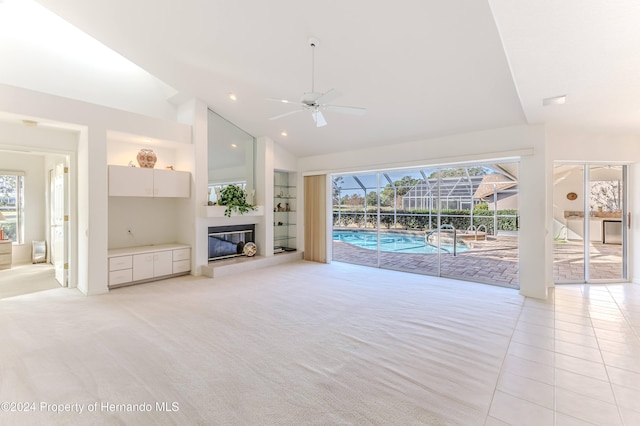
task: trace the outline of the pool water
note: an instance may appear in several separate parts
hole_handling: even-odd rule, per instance
[[[420,254],[434,254],[438,252],[437,247],[425,244],[424,236],[415,235],[380,232],[380,250],[387,252],[396,252]],[[333,240],[344,242],[366,249],[377,250],[378,234],[372,232],[350,231],[333,231]],[[447,245],[441,245],[441,251],[445,253],[453,253],[453,246]],[[466,246],[457,245],[456,252],[461,252],[469,249]]]

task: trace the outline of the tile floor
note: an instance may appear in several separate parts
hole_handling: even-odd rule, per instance
[[[509,424],[606,425],[640,425],[640,287],[633,284],[611,285],[572,285],[558,286],[550,292],[548,300],[525,299],[501,371],[489,415]]]
[[[92,404],[96,402],[153,404],[151,412],[16,412],[0,413],[2,424],[252,424],[509,425],[640,425],[640,286],[635,284],[567,285],[550,289],[548,300],[524,298],[512,289],[335,262],[328,265],[300,261],[216,279],[188,276],[114,290],[106,295],[87,297],[63,288],[0,300],[0,401]],[[179,411],[162,411],[155,402],[178,402]]]

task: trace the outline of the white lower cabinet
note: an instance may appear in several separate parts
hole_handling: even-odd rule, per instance
[[[144,246],[109,250],[109,287],[114,287],[161,279],[189,273],[191,269],[191,248],[185,245],[177,244],[163,244],[165,245]]]
[[[133,281],[132,274],[132,269],[125,270],[115,271],[110,271],[109,276],[109,286],[112,286],[127,283]]]
[[[134,255],[133,256],[133,281],[145,280],[166,275],[170,275],[173,273],[172,264],[172,251],[160,251],[156,252]]]

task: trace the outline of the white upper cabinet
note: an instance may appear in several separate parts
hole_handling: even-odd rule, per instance
[[[188,172],[168,170],[154,169],[154,196],[159,197],[189,197],[190,193],[190,173]]]
[[[116,196],[149,197],[181,197],[188,198],[190,195],[190,172],[121,166],[109,165],[109,196]]]
[[[109,196],[125,196],[152,197],[154,189],[154,180],[153,169],[149,169],[121,166],[109,166]]]

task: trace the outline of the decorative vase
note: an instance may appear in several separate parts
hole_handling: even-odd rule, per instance
[[[153,168],[157,160],[157,157],[153,150],[149,149],[140,149],[137,155],[137,161],[141,168]]]

